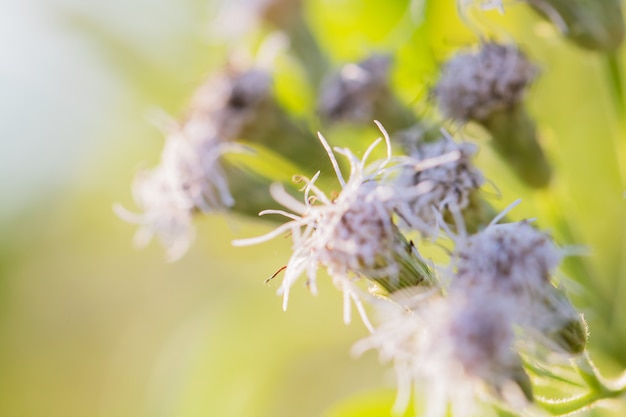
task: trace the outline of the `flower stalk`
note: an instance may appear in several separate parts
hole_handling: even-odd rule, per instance
[[[549,184],[552,174],[552,169],[544,152],[539,143],[535,124],[521,103],[509,109],[496,111],[480,122],[490,133],[492,137],[491,145],[498,154],[524,183],[535,188],[543,188]]]

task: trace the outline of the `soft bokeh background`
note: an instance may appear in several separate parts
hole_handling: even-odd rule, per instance
[[[371,353],[357,359],[350,357],[349,347],[367,332],[357,319],[350,327],[342,324],[340,295],[321,278],[320,295],[312,298],[302,286],[296,286],[287,313],[282,312],[275,283],[265,287],[262,281],[284,263],[290,251],[285,239],[253,248],[231,249],[230,239],[261,234],[270,226],[235,216],[198,219],[198,239],[186,257],[173,264],[166,263],[158,244],[136,252],[131,243],[134,227],[116,218],[111,207],[116,201],[133,208],[129,185],[138,168],[156,164],[163,137],[146,119],[146,112],[155,105],[177,116],[202,78],[225,61],[223,50],[217,47],[208,27],[215,12],[205,0],[88,0],[22,0],[3,4],[0,16],[0,134],[0,416],[39,417],[181,417],[212,416],[305,417],[388,416],[394,394],[394,374]],[[492,11],[472,22],[490,34],[517,39],[541,65],[543,74],[529,97],[529,107],[541,126],[542,136],[560,175],[551,191],[530,193],[484,147],[478,162],[501,189],[502,197],[494,203],[502,208],[520,196],[525,200],[513,217],[535,217],[562,242],[588,244],[592,255],[584,260],[592,275],[580,274],[579,263],[568,267],[579,283],[573,297],[591,324],[591,350],[607,374],[615,374],[626,365],[626,244],[626,210],[623,198],[624,125],[620,122],[602,58],[564,43],[554,30],[518,4],[506,17]],[[452,1],[426,1],[422,25],[407,19],[407,1],[318,0],[307,3],[310,23],[335,64],[364,57],[373,49],[397,52],[394,83],[407,104],[424,96],[435,79],[437,65],[453,50],[475,41],[476,34],[462,26]],[[308,95],[290,88],[287,65],[280,93],[302,111],[309,105],[298,100]],[[617,402],[589,415],[625,415]]]

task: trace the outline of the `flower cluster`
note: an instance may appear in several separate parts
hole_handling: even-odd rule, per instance
[[[533,400],[532,389],[519,352],[530,353],[538,345],[550,352],[565,354],[579,353],[586,339],[584,324],[567,299],[554,285],[552,275],[563,254],[547,235],[535,229],[527,222],[493,224],[477,234],[457,237],[451,270],[452,278],[446,283],[440,280],[440,290],[427,296],[393,297],[394,307],[385,306],[381,325],[367,338],[355,345],[356,353],[372,348],[380,350],[382,360],[395,361],[400,389],[396,407],[405,408],[412,384],[427,387],[426,417],[444,417],[451,406],[455,416],[474,416],[477,409],[476,399],[499,401],[518,407]],[[572,326],[576,327],[577,337],[571,338]]]
[[[392,56],[380,54],[344,66],[335,74],[329,74],[327,58],[307,24],[303,3],[298,0],[252,0],[223,6],[238,16],[239,25],[232,25],[236,35],[252,27],[259,31],[279,29],[281,40],[290,39],[289,49],[317,97],[303,115],[290,114],[272,94],[272,78],[262,70],[228,71],[213,78],[199,89],[183,122],[168,124],[166,144],[158,167],[138,174],[133,190],[142,215],[116,208],[121,217],[141,225],[137,238],[141,245],[155,235],[162,240],[172,260],[183,255],[193,238],[193,213],[229,210],[288,220],[265,235],[232,241],[235,246],[255,245],[286,234],[292,241],[292,253],[275,275],[284,274],[278,292],[286,309],[294,285],[303,277],[312,294],[317,293],[318,273],[325,271],[344,298],[344,322],[349,323],[354,305],[370,334],[354,346],[355,353],[376,349],[383,360],[394,363],[398,379],[397,412],[407,408],[413,389],[419,390],[425,417],[490,415],[484,405],[527,411],[541,400],[534,393],[534,379],[553,357],[573,359],[584,357],[587,335],[586,323],[570,302],[555,271],[567,253],[530,221],[502,221],[509,211],[496,215],[480,189],[487,181],[473,162],[479,148],[473,143],[455,140],[440,124],[449,123],[465,132],[465,124],[474,123],[490,136],[490,147],[527,187],[546,188],[553,184],[550,157],[544,153],[534,120],[525,109],[524,99],[539,70],[516,45],[483,41],[475,51],[458,53],[443,66],[439,80],[421,115],[395,95],[390,78]],[[612,14],[621,20],[621,7],[613,0],[593,2],[573,0],[524,0],[569,31],[568,36],[578,43],[610,52],[622,42],[623,23],[610,25]],[[318,121],[328,130],[343,121],[353,125],[369,123],[374,118],[382,135],[361,154],[348,148],[332,147],[320,133],[318,145],[306,125]],[[591,391],[567,404],[574,411],[594,401],[626,392],[626,386],[613,391],[594,372],[581,372]],[[269,196],[285,208],[271,209],[257,197],[294,165],[305,174],[294,177],[303,198],[295,198],[296,190],[275,182],[269,188]],[[504,10],[501,0],[458,0],[461,14],[471,7]],[[244,164],[247,155],[226,166],[224,153],[257,150],[249,159],[266,154],[267,160]],[[321,172],[333,168],[339,188],[329,191]],[[445,120],[428,121],[432,105]],[[378,311],[379,322],[369,322],[368,308]],[[386,155],[376,160],[377,146],[384,142]],[[404,155],[392,155],[396,144],[404,147]],[[437,250],[434,262],[423,254]]]

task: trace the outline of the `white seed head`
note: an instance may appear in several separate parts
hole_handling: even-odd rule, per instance
[[[375,105],[390,96],[389,81],[389,74],[391,63],[390,57],[385,55],[375,55],[357,64],[348,64],[342,67],[339,73],[325,82],[320,93],[318,104],[318,112],[322,117],[331,121],[338,121],[343,120],[358,123],[369,123],[374,117]]]
[[[444,67],[442,76],[435,90],[441,112],[447,117],[460,122],[485,120],[495,111],[510,109],[522,100],[529,85],[537,75],[537,69],[517,47],[492,43],[485,43],[477,53],[466,52],[458,54],[448,61]]]
[[[398,191],[398,211],[401,216],[409,225],[427,233],[436,229],[438,213],[443,214],[448,208],[460,212],[470,204],[470,194],[480,188],[484,181],[483,175],[473,164],[471,160],[477,149],[475,145],[467,142],[457,143],[446,137],[431,143],[419,143],[413,148],[409,157],[406,161],[406,167],[394,181]],[[411,191],[426,186],[428,191],[417,193]],[[427,164],[441,159],[441,163]],[[447,163],[441,158],[449,158]]]

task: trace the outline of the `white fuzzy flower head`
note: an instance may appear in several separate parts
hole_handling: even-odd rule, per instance
[[[168,259],[172,261],[181,257],[187,250],[194,238],[192,215],[197,209],[206,212],[219,211],[232,205],[234,201],[228,190],[227,184],[218,160],[222,153],[228,150],[228,146],[212,141],[194,142],[180,132],[171,132],[167,139],[159,165],[150,171],[143,171],[138,174],[133,185],[133,193],[137,204],[143,213],[139,214],[131,213],[119,206],[114,207],[116,211],[123,219],[141,226],[136,238],[137,245],[142,246],[146,245],[153,235],[157,235],[167,250]]]
[[[362,275],[373,278],[397,274],[398,269],[393,256],[398,244],[389,201],[394,195],[389,189],[377,183],[376,179],[381,175],[391,156],[389,137],[383,130],[388,149],[388,159],[366,166],[367,157],[379,140],[374,143],[360,161],[350,150],[335,148],[335,152],[345,155],[350,164],[350,176],[348,180],[344,180],[332,150],[320,134],[320,139],[330,156],[342,189],[336,198],[331,199],[315,185],[318,174],[310,180],[305,178],[304,203],[293,198],[280,185],[274,185],[271,190],[273,197],[281,204],[295,212],[294,214],[279,210],[266,210],[260,214],[281,214],[293,220],[264,236],[257,238],[239,240],[232,243],[239,246],[259,243],[289,231],[293,240],[293,253],[284,270],[284,280],[279,290],[284,296],[284,307],[286,308],[290,287],[305,272],[308,286],[316,293],[316,273],[320,266],[326,268],[336,284],[344,293],[346,303],[345,320],[349,322],[349,300],[354,301],[368,326],[358,295],[359,291],[353,281]]]
[[[183,194],[173,178],[172,173],[163,167],[158,167],[150,171],[143,171],[137,175],[133,184],[133,193],[137,204],[144,213],[140,214],[131,213],[117,204],[114,208],[117,214],[126,221],[139,224],[140,228],[135,236],[135,243],[139,248],[147,245],[154,235],[157,235],[162,244],[167,249],[167,258],[172,261],[178,259],[187,251],[194,236],[192,221],[191,200]]]
[[[168,120],[159,120],[167,136],[159,165],[150,171],[141,172],[134,181],[133,192],[136,202],[143,214],[133,214],[118,206],[114,209],[125,220],[142,225],[135,241],[140,245],[145,245],[153,235],[157,235],[167,250],[169,260],[179,259],[187,250],[194,238],[192,215],[196,210],[207,213],[218,212],[234,205],[235,201],[229,190],[228,184],[219,159],[226,152],[240,152],[244,149],[232,142],[244,134],[261,118],[259,109],[268,99],[272,80],[266,72],[257,69],[243,72],[223,73],[211,79],[199,88],[193,99],[185,121],[181,124]]]
[[[453,210],[459,212],[469,206],[471,193],[479,189],[484,182],[483,174],[473,164],[471,160],[477,149],[475,145],[467,142],[457,143],[447,136],[435,142],[427,143],[417,143],[410,152],[405,168],[395,181],[399,195],[406,197],[397,199],[402,202],[398,207],[398,211],[402,218],[411,226],[428,234],[436,230],[438,217],[447,210]],[[407,198],[413,194],[407,191],[424,185],[428,185],[428,191]],[[439,161],[443,162],[428,165],[429,161]],[[449,158],[447,162],[441,158]]]
[[[441,112],[447,117],[460,122],[485,120],[495,111],[511,109],[522,100],[529,85],[537,75],[537,69],[516,46],[491,43],[484,43],[477,53],[466,52],[458,54],[448,61],[443,69],[443,74],[435,90]]]
[[[348,64],[342,67],[339,73],[332,78],[326,81],[322,87],[318,104],[318,112],[322,117],[331,121],[338,121],[343,120],[358,123],[370,122],[374,116],[376,103],[380,102],[390,96],[389,83],[389,75],[391,63],[391,57],[384,55],[375,55],[357,64]]]
[[[457,276],[456,283],[464,288],[470,288],[491,289],[499,293],[526,296],[530,297],[543,292],[545,287],[551,285],[551,274],[560,262],[563,256],[562,251],[557,248],[548,234],[541,232],[526,222],[511,223],[491,225],[484,230],[459,242],[457,249]]]
[[[524,342],[532,349],[541,346],[552,351],[576,354],[583,350],[586,342],[586,328],[584,322],[569,301],[562,288],[555,287],[552,277],[554,270],[563,258],[563,251],[556,247],[549,235],[536,229],[526,222],[519,222],[497,225],[491,225],[484,230],[457,243],[457,253],[456,276],[450,287],[450,294],[463,294],[478,305],[502,302],[506,307],[502,313],[505,320],[523,329]]]
[[[394,361],[398,379],[398,397],[394,407],[396,412],[402,412],[409,403],[411,388],[415,388],[418,397],[424,398],[424,417],[445,417],[450,410],[455,417],[472,417],[477,415],[479,401],[499,398],[516,405],[525,403],[526,382],[519,358],[514,350],[514,333],[509,323],[501,319],[501,304],[495,303],[482,306],[473,305],[460,298],[433,298],[429,300],[422,300],[415,310],[388,307],[386,318],[373,334],[355,345],[354,352],[359,353],[371,348],[379,350],[382,361]]]

